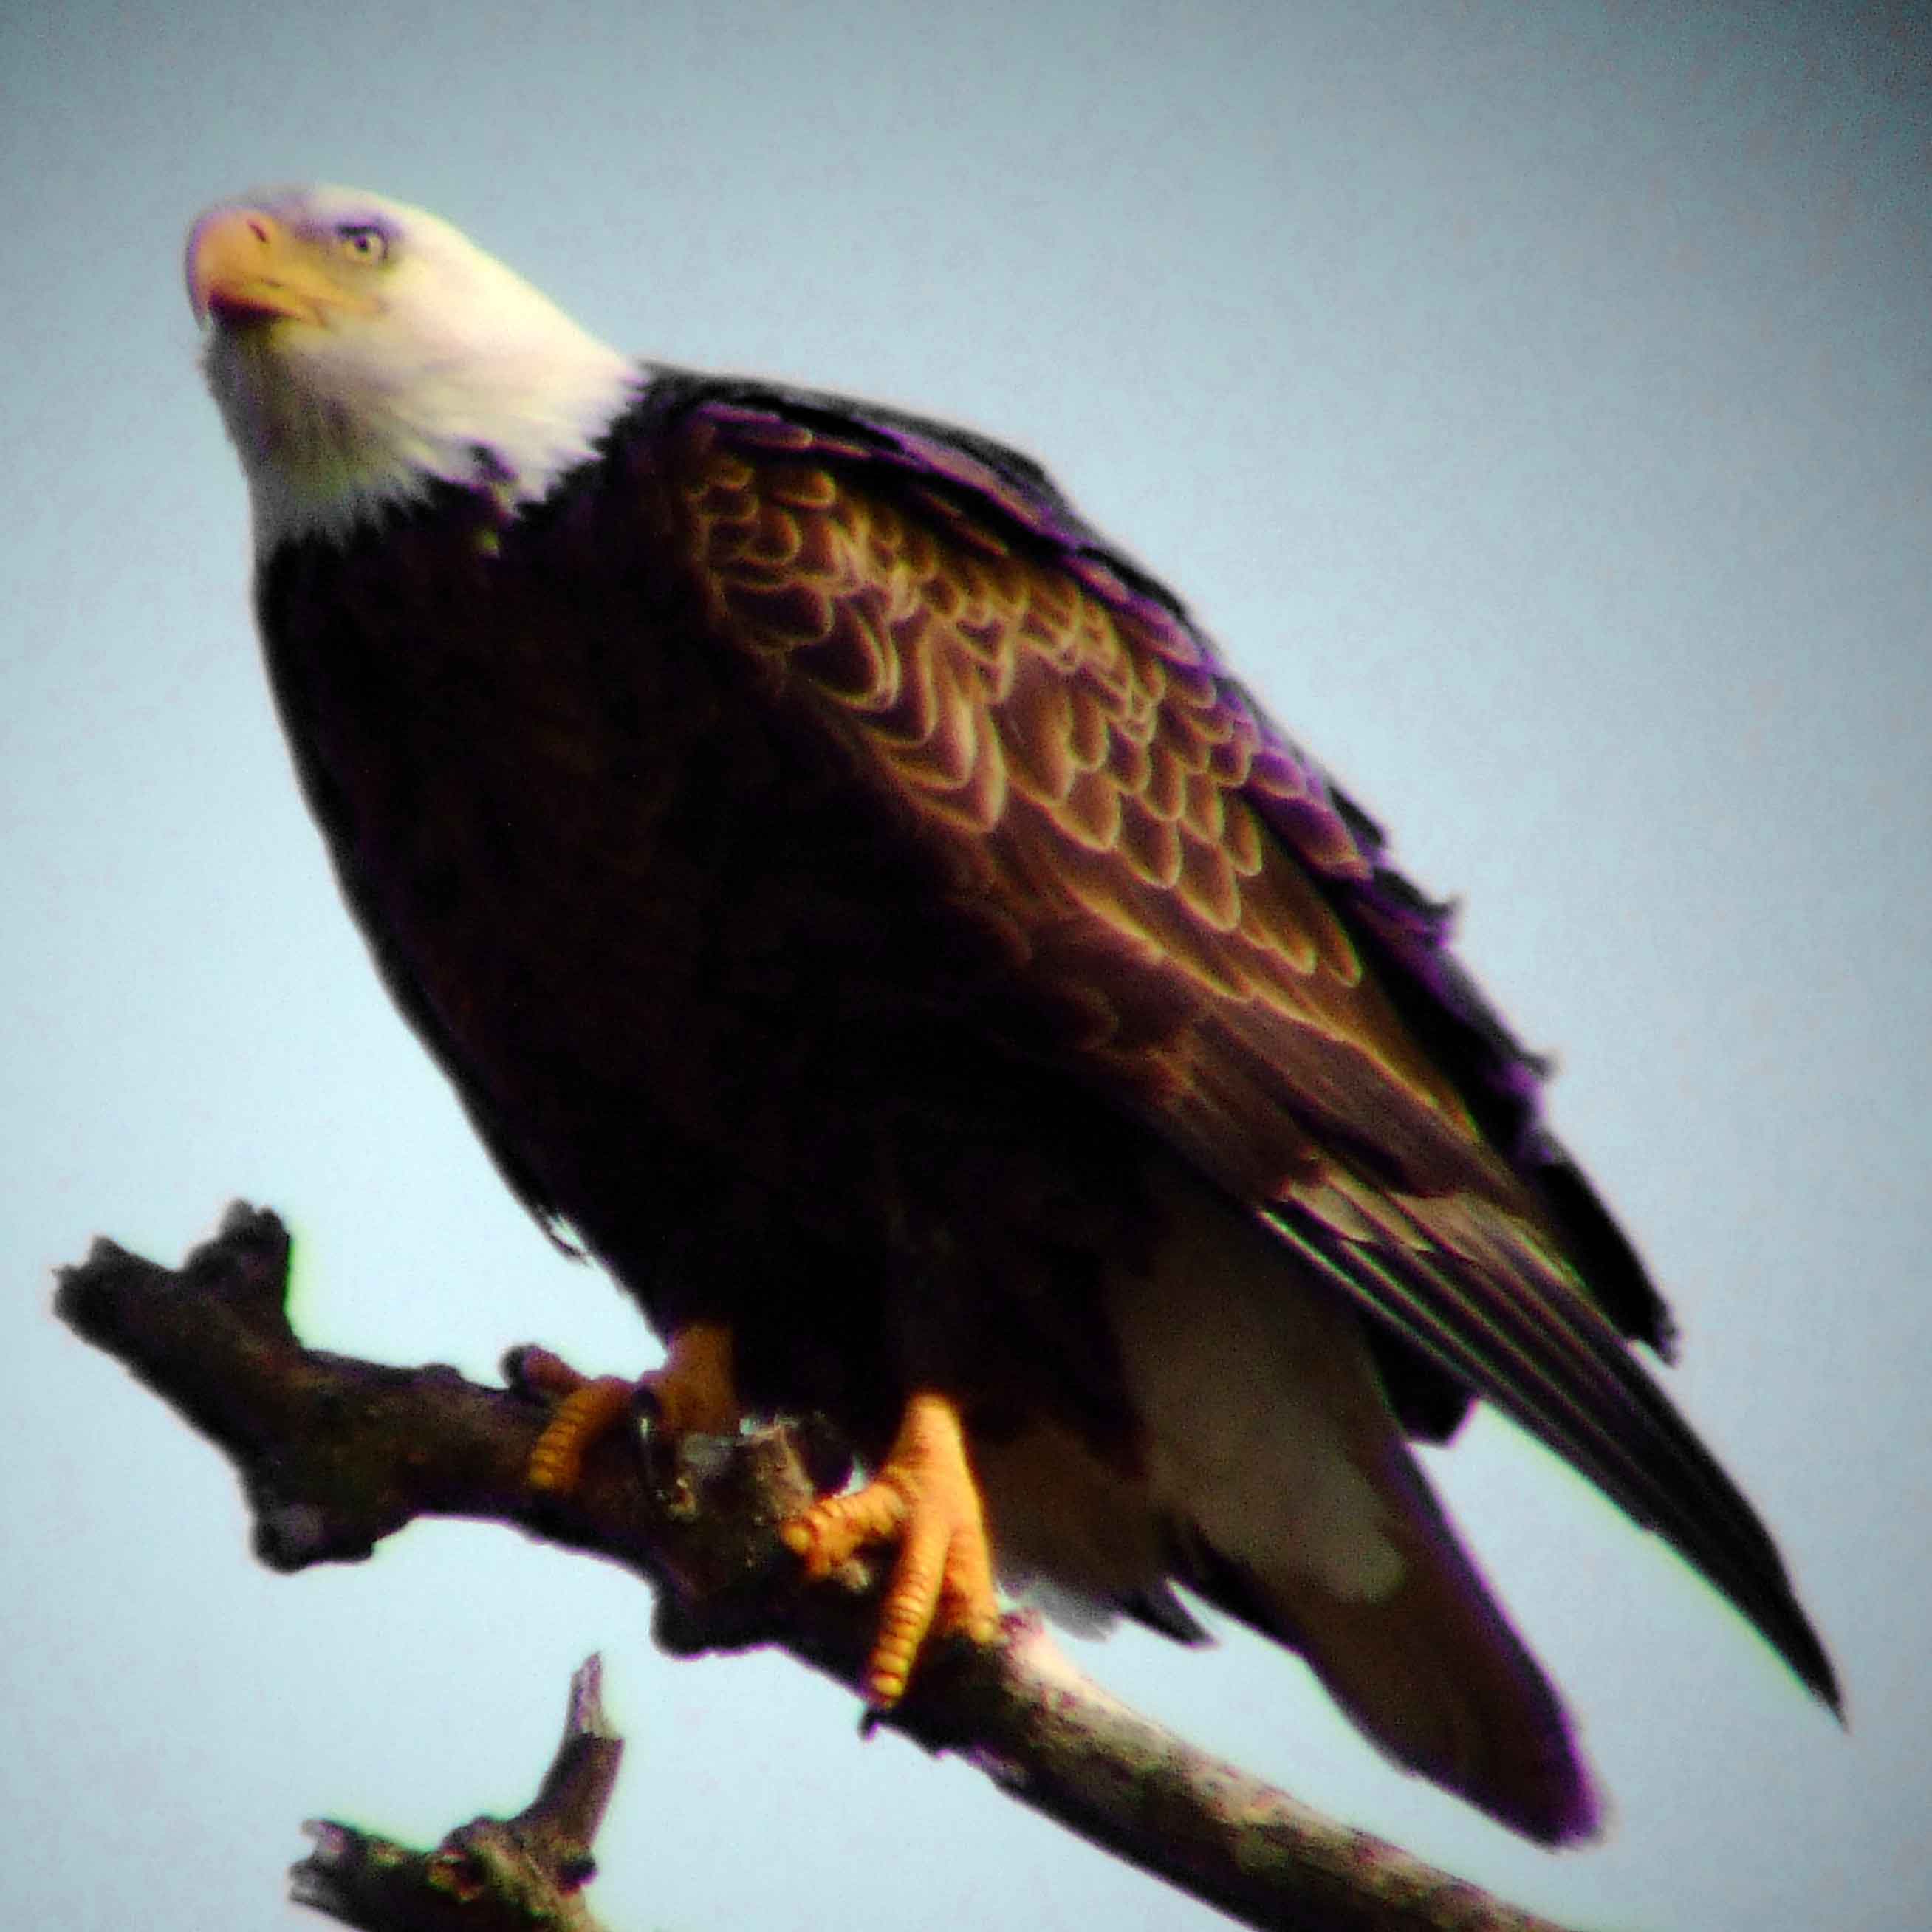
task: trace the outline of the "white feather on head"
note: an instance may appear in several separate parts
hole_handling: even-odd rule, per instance
[[[265,555],[286,538],[321,535],[340,538],[392,508],[420,500],[438,481],[487,488],[508,509],[541,499],[562,473],[584,460],[644,381],[640,366],[589,334],[532,286],[434,214],[351,188],[314,187],[276,190],[218,206],[197,220],[188,245],[190,299],[209,328],[203,367],[248,479],[257,552]],[[303,272],[302,312],[251,313],[209,284],[211,237],[236,236],[292,256]]]

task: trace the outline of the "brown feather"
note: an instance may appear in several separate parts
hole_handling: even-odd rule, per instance
[[[780,658],[812,694],[814,725],[845,736],[856,776],[890,808],[920,814],[932,838],[962,825],[987,835],[952,854],[964,877],[952,911],[968,920],[988,902],[1019,922],[1036,962],[1070,925],[1110,954],[1109,992],[1144,1011],[1140,980],[1162,982],[1167,1032],[1113,1048],[1090,1070],[1228,1186],[1260,1198],[1300,1163],[1306,1139],[1335,1134],[1417,1186],[1468,1186],[1530,1216],[1534,1204],[1482,1140],[1460,1097],[1416,1048],[1330,908],[1279,841],[1262,832],[1244,794],[1261,736],[1253,722],[1166,632],[1156,634],[1042,557],[981,556],[880,498],[871,478],[780,460],[752,469],[699,430],[685,444],[685,532],[720,646]],[[807,536],[782,574],[741,540],[766,492],[794,504]],[[909,710],[899,694],[932,684],[939,702]]]
[[[962,1409],[1012,1563],[1184,1630],[1170,1574],[1300,1646],[1389,1749],[1540,1836],[1580,1828],[1587,1807],[1552,1697],[1449,1539],[1400,1442],[1376,1365],[1406,1422],[1445,1431],[1474,1387],[1502,1400],[1702,1561],[1829,1681],[1755,1520],[1635,1371],[1575,1274],[1549,1192],[1484,1130],[1502,1104],[1468,1073],[1492,1066],[1402,974],[1384,923],[1413,909],[1389,888],[1369,919],[1347,890],[1372,874],[1373,833],[1285,752],[1174,606],[1116,560],[1042,530],[1044,486],[978,445],[932,442],[895,468],[883,433],[817,404],[737,404],[669,382],[554,502],[500,528],[489,502],[458,490],[388,529],[278,551],[260,589],[272,668],[309,794],[384,972],[523,1197],[576,1228],[666,1331],[700,1321],[730,1330],[742,1393],[754,1406],[828,1410],[876,1460],[914,1390],[940,1390]]]

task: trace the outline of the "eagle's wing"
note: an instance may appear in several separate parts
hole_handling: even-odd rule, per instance
[[[1822,1696],[1837,1700],[1830,1667],[1754,1513],[1630,1356],[1622,1334],[1663,1345],[1666,1318],[1633,1252],[1535,1114],[1538,1071],[1447,951],[1447,917],[1385,865],[1377,830],[1259,711],[1170,595],[1085,528],[1034,466],[992,444],[836,400],[664,374],[657,377],[657,458],[675,502],[674,530],[718,640],[761,665],[772,699],[844,748],[860,782],[945,868],[953,904],[1000,946],[1008,1035],[1132,1111],[1420,1354],[1516,1418],[1703,1570]],[[1417,1427],[1452,1424],[1458,1406],[1426,1372],[1397,1406]]]

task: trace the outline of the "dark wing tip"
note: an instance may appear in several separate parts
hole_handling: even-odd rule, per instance
[[[1768,1602],[1746,1611],[1748,1616],[1802,1682],[1832,1713],[1841,1726],[1849,1727],[1843,1690],[1832,1659],[1780,1568],[1778,1587]]]
[[[1302,1203],[1283,1203],[1264,1216],[1277,1233],[1378,1318],[1559,1454],[1640,1526],[1660,1535],[1739,1611],[1813,1693],[1841,1714],[1841,1694],[1829,1658],[1799,1603],[1772,1538],[1751,1505],[1595,1305],[1566,1274],[1552,1272],[1531,1249],[1522,1250],[1521,1274],[1420,1241],[1365,1245]]]

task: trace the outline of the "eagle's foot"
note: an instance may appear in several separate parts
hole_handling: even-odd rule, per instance
[[[552,1495],[568,1494],[580,1484],[585,1456],[596,1441],[634,1419],[640,1402],[653,1416],[655,1428],[665,1434],[734,1434],[742,1414],[734,1390],[731,1334],[721,1324],[698,1323],[680,1330],[670,1340],[665,1365],[632,1381],[611,1376],[584,1377],[549,1351],[532,1347],[520,1352],[515,1366],[515,1377],[528,1390],[554,1401],[554,1411],[528,1458],[526,1478],[532,1489]]]
[[[803,1558],[808,1576],[824,1578],[864,1546],[898,1539],[900,1545],[864,1678],[864,1693],[875,1709],[888,1709],[902,1697],[926,1639],[934,1632],[964,1634],[978,1643],[989,1643],[998,1632],[998,1617],[980,1495],[968,1464],[958,1409],[946,1396],[922,1392],[909,1399],[897,1436],[873,1480],[855,1493],[826,1498],[781,1528],[782,1539]]]
[[[585,1458],[596,1442],[636,1418],[638,1390],[634,1382],[615,1376],[585,1377],[548,1350],[532,1347],[520,1352],[515,1375],[525,1389],[554,1403],[549,1419],[532,1449],[526,1466],[526,1481],[534,1492],[555,1496],[570,1496],[580,1486]]]

